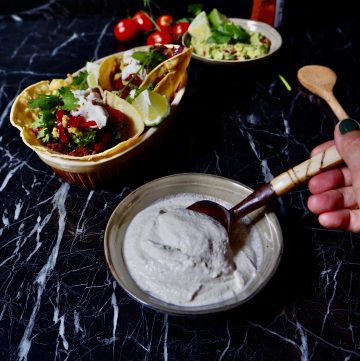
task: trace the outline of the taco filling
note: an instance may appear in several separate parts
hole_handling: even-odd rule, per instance
[[[136,97],[141,90],[143,90],[141,86],[148,76],[156,67],[177,55],[182,53],[184,49],[182,46],[178,47],[172,47],[161,45],[155,45],[145,51],[131,49],[124,52],[121,57],[113,57],[103,62],[100,68],[100,73],[104,76],[100,76],[100,84],[102,88],[107,90],[116,91],[118,96],[130,101]],[[148,85],[148,89],[153,90],[156,86],[171,70],[169,70],[160,74]]]
[[[90,88],[82,89],[77,84],[78,78],[86,75],[84,72],[75,77],[70,86],[62,86],[53,94],[40,94],[35,98],[28,102],[28,107],[38,112],[36,120],[32,123],[31,127],[37,138],[47,147],[52,150],[66,155],[77,156],[85,156],[99,153],[113,147],[120,142],[125,141],[137,134],[132,119],[124,113],[117,109],[113,108],[108,104],[103,101],[102,96],[99,90]]]

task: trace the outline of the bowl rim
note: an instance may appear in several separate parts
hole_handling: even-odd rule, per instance
[[[269,58],[277,52],[281,47],[283,42],[282,37],[279,32],[276,28],[266,23],[261,21],[243,18],[233,18],[229,18],[229,20],[243,27],[248,30],[261,32],[264,35],[272,39],[272,43],[270,49],[268,53],[261,56],[253,59],[235,60],[221,60],[209,58],[195,53],[193,50],[192,56],[194,59],[211,64],[218,64],[235,65],[252,63]],[[191,36],[187,30],[182,37],[182,45],[189,47],[189,43],[188,40]],[[262,27],[261,31],[257,28]]]
[[[253,190],[242,183],[232,179],[216,175],[201,173],[178,173],[158,178],[148,182],[138,187],[121,200],[114,210],[109,218],[105,229],[104,238],[104,252],[107,265],[112,275],[116,281],[129,297],[141,304],[154,310],[168,314],[180,316],[189,315],[201,315],[219,313],[235,308],[247,302],[260,292],[272,278],[278,268],[282,257],[283,249],[283,237],[280,224],[274,212],[267,210],[265,206],[253,213],[263,214],[267,221],[270,228],[270,224],[275,225],[276,233],[276,251],[274,254],[270,269],[265,275],[259,272],[257,277],[263,277],[261,283],[257,285],[254,292],[250,293],[247,297],[232,303],[228,300],[218,303],[200,306],[181,306],[168,303],[148,294],[139,287],[132,278],[124,261],[121,267],[127,272],[127,276],[131,278],[138,291],[133,293],[126,283],[123,278],[123,274],[120,275],[116,272],[110,248],[111,240],[110,235],[118,217],[120,210],[125,207],[131,207],[135,203],[137,196],[148,189],[168,180],[185,179],[191,176],[203,182],[210,179],[216,180],[232,186],[242,190],[250,194]],[[123,252],[123,237],[121,240],[121,252]],[[146,296],[147,300],[142,297],[142,294]],[[129,222],[125,222],[126,228]],[[117,229],[120,227],[118,222]]]

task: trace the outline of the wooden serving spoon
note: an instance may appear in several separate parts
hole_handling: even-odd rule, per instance
[[[337,77],[334,71],[327,67],[318,65],[308,65],[303,67],[298,70],[297,75],[299,82],[307,89],[313,93],[317,95],[326,101],[339,120],[341,120],[349,117],[335,97],[333,93],[333,88],[336,82]]]
[[[244,217],[251,212],[263,206],[276,197],[283,195],[304,183],[310,178],[323,171],[338,165],[343,162],[334,145],[322,152],[279,175],[269,182],[261,186],[239,203],[232,208],[228,209],[215,202],[208,200],[202,200],[194,203],[187,208],[207,215],[217,220],[229,231],[233,223],[240,218]]]
[[[264,184],[239,203],[229,210],[215,202],[207,200],[199,201],[189,206],[189,209],[205,214],[212,217],[218,221],[229,231],[233,223],[240,218],[265,205],[271,200],[292,190],[301,184],[305,183],[310,178],[323,171],[341,164],[343,161],[336,149],[335,145],[298,165],[281,174],[268,183]],[[336,99],[333,93],[333,88],[336,82],[337,78],[336,74],[329,68],[317,65],[310,65],[300,68],[297,74],[300,82],[304,87],[325,100],[333,111],[339,120],[348,118],[347,114]]]

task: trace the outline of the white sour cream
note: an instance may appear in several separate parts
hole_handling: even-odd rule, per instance
[[[126,264],[130,274],[141,289],[155,297],[169,303],[185,306],[197,306],[215,303],[229,299],[239,294],[255,275],[262,258],[261,240],[255,231],[248,225],[239,223],[230,236],[231,242],[225,228],[211,217],[186,209],[186,207],[198,200],[210,198],[202,195],[190,194],[180,194],[156,202],[136,215],[130,224],[125,234],[123,250]],[[214,200],[226,206],[230,206],[218,200]]]
[[[78,107],[76,111],[71,111],[71,115],[76,116],[82,116],[88,121],[92,120],[96,122],[96,126],[92,126],[91,128],[98,128],[100,129],[106,126],[108,117],[108,113],[105,108],[99,105],[93,104],[93,99],[97,101],[102,102],[102,100],[100,96],[97,92],[93,92],[88,89],[86,90],[74,90],[73,93],[76,98],[77,98],[78,102]]]
[[[132,54],[135,52],[132,50],[128,50],[123,53],[123,65],[122,72],[121,76],[123,81],[129,80],[128,78],[132,75],[138,72],[137,76],[142,80],[144,80],[147,74],[145,69],[140,70],[141,66],[140,62],[132,57]]]

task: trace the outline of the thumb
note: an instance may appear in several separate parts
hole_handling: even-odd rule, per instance
[[[354,190],[356,194],[357,201],[360,208],[360,126],[358,122],[350,118],[342,120],[336,127],[334,137],[336,146],[338,151],[348,167],[350,169],[352,178],[352,183]]]

